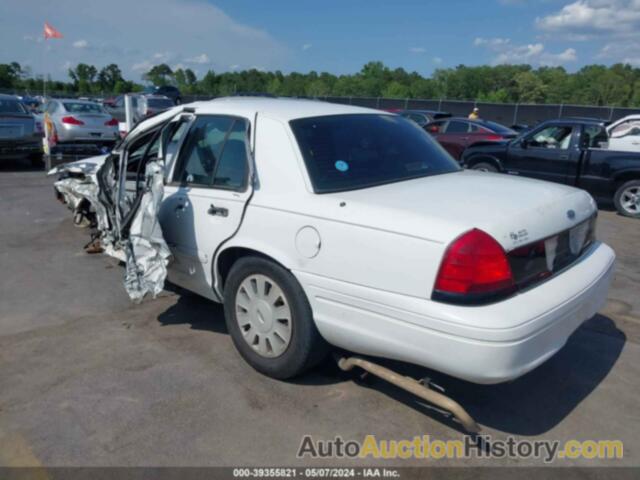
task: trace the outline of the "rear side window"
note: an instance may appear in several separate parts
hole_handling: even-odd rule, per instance
[[[446,133],[468,133],[469,129],[469,124],[465,122],[455,121],[450,121],[447,126],[446,129]]]
[[[147,98],[147,103],[150,108],[159,109],[164,109],[173,107],[173,103],[170,99],[154,98],[149,98],[148,100]]]
[[[458,171],[459,167],[433,139],[420,127],[413,122],[399,116],[379,114],[350,114],[305,118],[291,121],[290,124],[305,162],[315,193],[324,193],[357,189],[415,178]]]

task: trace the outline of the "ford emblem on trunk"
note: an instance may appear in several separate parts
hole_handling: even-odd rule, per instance
[[[574,220],[576,216],[576,214],[574,210],[571,209],[567,211],[567,216],[569,220]]]

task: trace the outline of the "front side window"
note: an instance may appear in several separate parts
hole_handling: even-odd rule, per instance
[[[568,126],[550,126],[552,127],[547,127],[533,135],[530,141],[530,145],[534,147],[565,150],[568,149],[571,141],[572,127]]]
[[[220,116],[201,116],[196,119],[188,133],[181,151],[173,178],[175,182],[186,185],[234,189],[240,189],[245,186],[248,166],[247,155],[247,125],[246,120]]]
[[[591,126],[586,126],[584,129],[584,133],[583,144],[585,148],[603,148],[607,144],[608,140],[608,136],[606,131],[604,127],[597,125],[593,125]]]
[[[315,193],[324,193],[351,190],[416,178],[459,171],[459,167],[425,131],[414,123],[399,116],[379,114],[349,114],[307,118],[292,120],[290,124],[305,162]]]

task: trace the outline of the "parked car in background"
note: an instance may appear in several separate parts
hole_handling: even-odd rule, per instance
[[[110,146],[119,138],[118,121],[104,109],[104,107],[92,101],[72,99],[50,99],[44,107],[44,121],[50,137],[56,143],[91,143],[99,145]]]
[[[415,122],[422,127],[432,122],[443,118],[447,118],[452,116],[452,114],[447,112],[431,110],[401,110],[393,112],[398,114]]]
[[[564,345],[571,333],[603,306],[614,267],[614,251],[594,238],[596,207],[588,193],[568,186],[462,170],[427,134],[404,118],[375,110],[315,101],[283,99],[225,98],[174,109],[140,122],[113,153],[99,158],[98,183],[108,189],[97,193],[105,248],[121,245],[127,254],[126,285],[132,298],[162,290],[161,272],[168,270],[171,282],[223,305],[229,336],[244,359],[258,371],[279,379],[294,377],[320,362],[328,352],[327,343],[344,350],[422,365],[472,382],[492,384],[516,378],[544,362]],[[118,172],[130,171],[128,162],[135,162],[131,189],[116,188]]]
[[[438,120],[427,124],[424,128],[429,133],[445,148],[454,159],[459,160],[465,149],[472,145],[483,142],[499,142],[517,137],[518,133],[511,129],[495,122],[480,119],[474,120],[458,117],[452,117],[446,119]]]
[[[608,144],[609,150],[637,152],[640,153],[640,115],[632,115],[621,119],[613,123],[607,127],[607,132],[609,137]]]
[[[594,120],[583,120],[571,118],[547,121],[514,140],[473,146],[467,149],[463,154],[462,163],[467,168],[491,172],[501,172],[540,179],[579,187],[585,189],[599,199],[612,200],[620,214],[640,219],[640,152],[611,151],[605,122]]]
[[[148,87],[144,89],[144,93],[148,95],[154,95],[163,96],[167,97],[171,99],[173,105],[177,105],[182,103],[182,96],[180,91],[177,87],[169,85],[163,86],[156,86]]]
[[[158,95],[138,94],[128,94],[131,98],[133,113],[134,116],[133,121],[134,125],[143,119],[173,107],[174,105],[171,99],[167,97]],[[113,105],[105,108],[118,122],[126,122],[125,101],[125,95],[116,97]]]
[[[34,165],[38,165],[41,161],[42,155],[42,134],[38,131],[35,118],[18,98],[12,95],[0,94],[0,159],[14,159],[29,158]]]

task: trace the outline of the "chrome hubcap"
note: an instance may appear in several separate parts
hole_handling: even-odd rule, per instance
[[[244,339],[250,347],[260,355],[267,358],[274,358],[284,354],[290,342],[292,330],[292,318],[291,311],[284,293],[274,280],[262,274],[253,274],[243,280],[236,293],[235,304],[236,319]]]
[[[630,187],[624,190],[620,198],[620,202],[622,207],[628,212],[632,214],[636,214],[640,213],[640,187],[634,186],[635,187]]]

